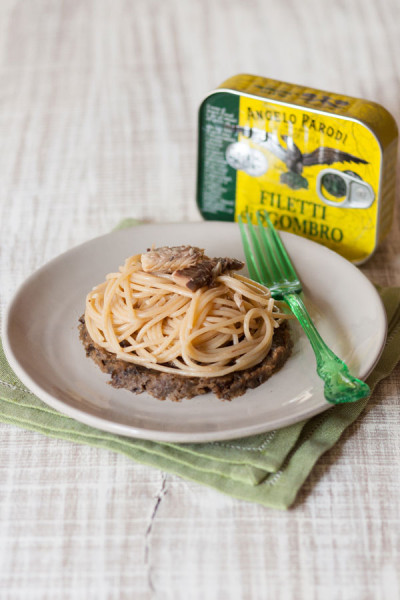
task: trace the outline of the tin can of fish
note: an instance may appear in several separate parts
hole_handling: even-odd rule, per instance
[[[197,201],[202,217],[211,220],[235,221],[241,213],[253,215],[257,209],[267,209],[276,227],[308,238],[327,246],[358,265],[367,260],[390,229],[393,217],[398,133],[397,125],[389,112],[377,103],[246,74],[231,77],[205,98],[199,109],[199,131]]]

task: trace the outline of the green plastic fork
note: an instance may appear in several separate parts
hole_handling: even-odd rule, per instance
[[[257,211],[256,215],[258,226],[258,233],[252,224],[250,214],[246,215],[247,229],[240,215],[238,220],[248,269],[251,278],[268,287],[273,298],[285,301],[289,306],[302,327],[308,338],[315,354],[318,374],[324,381],[324,394],[327,401],[334,404],[354,402],[370,395],[370,389],[367,384],[351,375],[346,364],[328,348],[315,327],[300,296],[302,289],[301,283],[278,233],[273,226],[267,211]]]

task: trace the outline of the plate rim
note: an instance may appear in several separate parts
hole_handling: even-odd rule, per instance
[[[150,441],[172,443],[203,443],[236,439],[255,435],[282,428],[303,420],[308,419],[332,407],[328,402],[322,404],[303,412],[301,417],[295,415],[291,421],[290,416],[269,420],[268,424],[262,423],[251,426],[251,433],[246,425],[241,433],[237,428],[194,433],[153,430],[110,420],[74,407],[57,398],[37,384],[20,363],[13,350],[11,338],[9,334],[11,315],[14,305],[25,288],[34,280],[55,263],[62,260],[64,256],[76,252],[86,246],[139,226],[134,225],[125,228],[115,229],[110,232],[85,241],[68,249],[46,262],[33,272],[18,285],[6,307],[2,330],[2,338],[4,353],[12,369],[24,385],[46,404],[61,413],[93,428],[116,435]],[[339,262],[343,261],[348,266],[353,267],[368,285],[370,293],[375,296],[375,300],[381,306],[381,316],[383,320],[383,327],[380,331],[380,344],[373,361],[369,363],[365,372],[361,373],[360,378],[366,379],[373,370],[379,360],[384,348],[387,337],[387,315],[382,299],[374,285],[355,265],[334,251],[307,238],[289,232],[279,231],[283,238],[292,237],[306,244],[311,244],[317,248],[319,252],[333,254]],[[180,222],[163,224],[161,223],[141,224],[140,228],[157,228],[161,226],[179,226],[183,227],[194,226],[206,227],[212,223],[218,226],[229,227],[237,224],[233,222],[205,221],[184,223]]]

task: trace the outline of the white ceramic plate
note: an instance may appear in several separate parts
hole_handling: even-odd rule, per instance
[[[4,336],[5,351],[10,364],[22,381],[48,405],[86,424],[121,435],[169,442],[204,442],[242,437],[282,427],[316,414],[331,406],[324,400],[322,383],[315,373],[315,360],[307,340],[296,322],[292,324],[294,347],[292,355],[283,368],[263,385],[230,402],[222,402],[210,394],[177,403],[157,400],[145,394],[138,395],[106,385],[109,378],[86,356],[78,337],[78,319],[84,310],[85,296],[92,287],[102,281],[106,273],[116,270],[126,257],[143,251],[154,243],[158,245],[190,244],[204,247],[209,255],[244,258],[238,227],[235,223],[202,222],[192,224],[146,225],[113,232],[72,249],[45,265],[24,282],[11,302],[6,317]],[[283,239],[303,282],[306,302],[320,332],[332,349],[347,363],[354,374],[365,379],[378,360],[386,339],[386,318],[384,309],[376,290],[357,268],[335,253],[306,239],[289,234],[283,234]]]

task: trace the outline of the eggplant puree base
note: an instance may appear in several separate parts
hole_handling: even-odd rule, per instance
[[[115,354],[109,352],[93,342],[86,328],[84,317],[82,315],[79,326],[80,338],[86,350],[86,354],[99,366],[102,371],[111,375],[110,383],[113,387],[126,389],[137,394],[145,392],[161,400],[167,399],[175,401],[213,392],[219,399],[228,400],[243,395],[247,389],[254,389],[263,383],[283,366],[292,351],[292,343],[288,326],[286,321],[275,329],[270,351],[262,361],[253,367],[218,377],[190,377],[162,372],[118,359]]]

